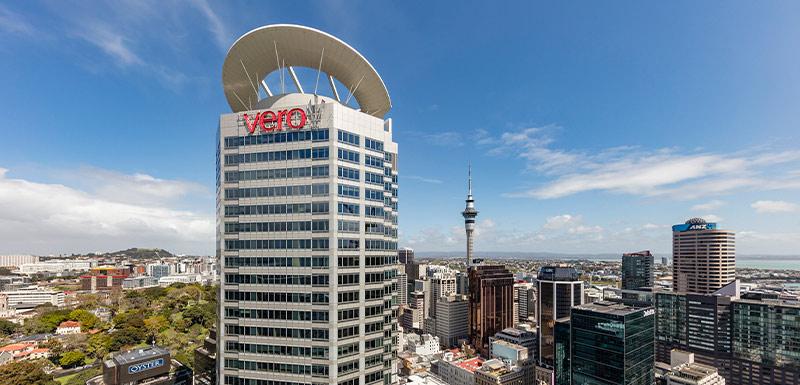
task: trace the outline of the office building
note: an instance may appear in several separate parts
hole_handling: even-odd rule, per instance
[[[571,307],[583,304],[584,299],[583,292],[583,283],[578,277],[578,272],[574,267],[560,266],[545,266],[540,269],[537,278],[537,292],[538,298],[536,318],[539,326],[539,356],[537,361],[539,365],[548,368],[553,368],[555,360],[555,325],[557,319],[569,317]]]
[[[402,264],[406,264],[413,263],[414,261],[414,250],[410,248],[404,247],[399,249],[398,250],[398,263]]]
[[[398,294],[398,305],[404,305],[408,304],[408,287],[409,289],[407,275],[404,273],[399,272],[396,278]]]
[[[78,271],[87,271],[96,264],[94,261],[84,260],[49,260],[45,261],[20,264],[18,269],[19,273],[29,275],[43,273],[50,273],[57,274]]]
[[[726,381],[718,372],[714,367],[694,362],[694,353],[677,350],[673,350],[671,354],[671,361],[668,370],[663,374],[657,377],[656,385],[725,385]]]
[[[149,346],[129,351],[112,354],[110,359],[104,360],[102,366],[102,375],[86,381],[94,385],[117,385],[136,384],[159,385],[192,385],[192,370],[171,359],[169,351],[157,346]]]
[[[735,280],[735,233],[731,231],[718,229],[716,223],[708,223],[700,218],[693,218],[682,224],[672,226],[673,240],[673,291],[685,293],[710,294]]]
[[[458,295],[452,295],[450,296],[441,298],[436,305],[437,316],[435,319],[435,333],[442,345],[448,347],[454,347],[459,346],[461,341],[466,341],[469,335],[468,320],[468,302],[464,296]]]
[[[0,267],[18,267],[25,264],[31,264],[39,262],[39,257],[31,255],[0,255]]]
[[[731,302],[732,329],[731,334],[732,350],[734,361],[731,367],[731,377],[735,379],[728,382],[735,384],[800,384],[800,303],[792,301],[741,298]]]
[[[468,295],[468,273],[460,271],[456,273],[456,293],[460,295]]]
[[[670,362],[672,349],[677,349],[695,353],[696,360],[700,363],[717,368],[723,377],[730,378],[732,354],[731,339],[731,300],[738,298],[738,281],[734,282],[712,294],[689,294],[663,291],[655,293],[656,327],[656,359],[660,362]]]
[[[25,305],[30,306],[36,306],[48,303],[54,306],[64,306],[64,295],[63,291],[59,291],[41,288],[36,286],[29,286],[29,287],[8,291],[0,292],[0,296],[2,296],[5,307],[14,308]]]
[[[611,302],[597,302],[590,304],[573,307],[570,319],[571,329],[571,383],[586,385],[650,385],[654,383],[654,341],[655,313],[653,308],[635,308]]]
[[[693,353],[698,363],[716,368],[728,385],[800,384],[800,331],[800,305],[793,302],[751,294],[739,295],[738,280],[709,295],[656,292],[656,304],[657,326],[656,341],[657,361],[668,362],[670,349],[677,349]]]
[[[148,264],[146,267],[147,271],[147,275],[159,279],[162,277],[171,275],[171,269],[170,265],[166,264],[158,264]]]
[[[396,383],[397,325],[397,145],[393,140],[392,120],[383,118],[391,106],[388,91],[375,69],[358,51],[332,35],[308,27],[282,24],[257,28],[241,36],[228,51],[222,70],[224,93],[232,111],[219,117],[217,160],[218,255],[224,276],[220,289],[218,373],[220,384],[335,384],[342,385]],[[327,97],[303,88],[293,67],[313,68],[334,94]],[[295,84],[291,91],[269,88],[269,73]],[[335,88],[338,81],[353,93],[341,101]]]
[[[454,274],[441,274],[443,275],[435,276],[430,278],[430,286],[431,294],[429,312],[429,318],[437,318],[436,308],[437,310],[437,303],[442,300],[443,297],[447,297],[456,294],[456,280]]]
[[[471,343],[481,355],[488,358],[489,350],[489,338],[505,328],[514,327],[513,310],[513,275],[501,265],[476,265],[469,268],[469,317],[470,339]]]
[[[475,385],[525,385],[525,372],[522,367],[514,365],[508,364],[498,359],[492,359],[484,362],[482,366],[475,371]]]
[[[554,328],[554,367],[553,365],[555,385],[571,385],[571,323],[569,317],[565,317],[556,320]]]
[[[652,288],[654,284],[654,258],[650,251],[643,251],[623,254],[622,259],[622,290],[636,290],[644,288]]]
[[[466,205],[465,210],[461,213],[465,221],[465,226],[467,246],[466,255],[466,266],[468,270],[473,265],[473,244],[474,242],[473,235],[475,228],[476,218],[479,212],[475,207],[475,204],[472,193],[471,165],[470,164],[468,174],[468,192],[466,200]],[[468,281],[468,285],[472,283]]]
[[[495,341],[502,340],[517,345],[525,347],[528,351],[528,356],[531,360],[538,356],[538,340],[536,332],[533,330],[528,330],[517,327],[503,329],[492,337],[490,337],[490,344]]]
[[[515,283],[514,286],[515,295],[514,295],[517,306],[517,316],[516,320],[519,322],[528,322],[531,316],[535,318],[536,310],[536,290],[533,284],[529,283]]]
[[[94,292],[101,291],[108,291],[116,289],[122,289],[123,280],[130,275],[130,269],[126,267],[102,266],[91,268],[88,273],[80,276],[81,290]]]

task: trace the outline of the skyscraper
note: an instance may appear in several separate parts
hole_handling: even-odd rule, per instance
[[[480,354],[487,358],[489,357],[489,337],[506,328],[513,327],[514,323],[513,314],[513,275],[501,265],[479,265],[470,267],[469,272],[469,316],[470,338],[473,345]]]
[[[649,250],[638,252],[622,254],[622,289],[627,290],[637,290],[641,288],[651,288],[654,283],[654,258]]]
[[[693,218],[682,224],[672,226],[673,238],[673,291],[684,293],[708,294],[714,292],[735,279],[735,235],[733,231],[717,229],[716,223],[708,223],[700,218]]]
[[[540,269],[537,280],[538,290],[537,319],[540,329],[539,356],[538,361],[539,365],[549,368],[553,368],[555,361],[555,329],[556,320],[570,316],[570,307],[583,304],[583,282],[578,279],[578,272],[574,267],[560,266],[545,266]]]
[[[571,345],[570,351],[571,378],[572,384],[591,385],[652,385],[654,381],[654,337],[655,313],[653,308],[635,308],[620,304],[602,301],[573,308],[571,312]]]
[[[474,233],[476,219],[478,212],[475,206],[472,194],[471,166],[470,164],[468,174],[468,192],[465,210],[461,213],[465,221],[465,225],[467,244],[467,250],[466,254],[467,258],[466,265],[468,269],[472,266],[473,256],[473,231]]]
[[[383,118],[391,106],[387,90],[377,72],[361,54],[335,36],[307,27],[292,25],[271,25],[252,30],[238,39],[229,50],[223,66],[223,87],[232,113],[220,115],[217,151],[217,252],[224,275],[220,288],[218,335],[218,384],[234,385],[289,384],[295,385],[328,384],[348,385],[397,382],[392,367],[397,350],[397,242],[397,145],[393,140],[392,120]],[[333,97],[304,92],[293,67],[308,67],[326,74]],[[334,79],[350,88],[358,110],[339,99]],[[273,72],[281,72],[281,88],[274,93],[262,79]],[[286,91],[282,81],[291,78],[297,92]]]

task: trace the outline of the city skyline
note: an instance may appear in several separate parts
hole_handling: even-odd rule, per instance
[[[462,212],[467,161],[473,163],[474,195],[482,210],[475,229],[475,251],[618,253],[647,249],[663,255],[670,252],[671,227],[697,215],[737,233],[737,254],[796,254],[800,239],[797,191],[800,187],[800,153],[794,131],[800,116],[792,101],[800,99],[799,56],[792,43],[800,37],[797,3],[752,6],[737,2],[724,10],[681,4],[646,12],[637,5],[612,9],[521,4],[485,17],[490,29],[473,28],[471,6],[458,9],[433,4],[427,13],[448,18],[422,17],[413,8],[368,4],[350,9],[335,3],[301,6],[276,4],[262,9],[197,1],[157,6],[155,2],[130,2],[69,6],[58,3],[0,4],[0,51],[15,58],[2,63],[4,88],[0,93],[3,140],[0,153],[0,253],[54,254],[125,249],[129,247],[162,247],[179,253],[213,254],[214,222],[213,123],[226,105],[218,80],[225,52],[236,37],[265,23],[307,24],[340,37],[365,54],[380,71],[391,93],[396,139],[404,155],[399,158],[401,190],[400,245],[424,251],[461,251],[465,243]],[[313,87],[314,71],[297,71],[306,88]],[[597,19],[565,29],[573,17],[596,15]]]

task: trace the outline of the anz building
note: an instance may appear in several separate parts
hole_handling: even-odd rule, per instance
[[[247,32],[231,46],[223,66],[223,87],[232,112],[220,116],[217,152],[217,253],[223,273],[219,305],[217,372],[219,385],[396,384],[397,324],[397,145],[392,139],[392,119],[383,119],[391,106],[387,88],[371,64],[358,52],[339,39],[321,31],[297,25],[270,25]],[[302,66],[315,77],[314,91],[304,90],[295,70]],[[265,78],[280,79],[280,89],[271,90]],[[329,95],[319,95],[324,87]]]

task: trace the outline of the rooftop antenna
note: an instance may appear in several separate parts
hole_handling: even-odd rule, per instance
[[[324,46],[322,49],[319,65],[318,67],[318,71],[316,79],[314,91],[314,95],[317,95],[318,85],[321,71],[321,67],[324,55]]]

